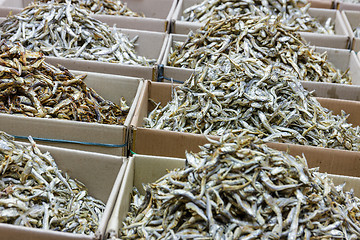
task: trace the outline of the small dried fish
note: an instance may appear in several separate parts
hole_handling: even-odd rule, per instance
[[[141,195],[135,188],[133,192],[129,212],[119,232],[119,239],[259,239],[358,239],[360,235],[360,216],[359,211],[360,199],[354,196],[352,192],[345,192],[342,186],[335,186],[326,174],[320,173],[315,169],[308,169],[305,157],[294,157],[284,152],[278,151],[261,144],[253,138],[246,135],[235,137],[231,135],[226,135],[217,143],[206,144],[202,147],[202,151],[196,154],[187,153],[185,168],[181,169],[174,169],[153,183],[144,185],[145,195]]]
[[[181,20],[185,21],[205,23],[210,20],[219,20],[238,15],[250,13],[254,15],[266,15],[279,17],[281,22],[291,28],[295,28],[299,31],[308,32],[314,32],[324,34],[334,35],[334,23],[331,18],[327,18],[324,23],[320,23],[320,21],[309,14],[308,10],[311,4],[304,0],[286,0],[282,1],[272,0],[228,0],[224,1],[216,0],[205,0],[202,2],[189,7],[183,11],[183,16],[181,16]]]
[[[231,58],[224,56],[218,56],[218,66],[210,65],[201,72],[193,75],[183,84],[176,87],[173,92],[173,99],[162,108],[158,105],[144,120],[146,128],[163,129],[173,131],[215,135],[220,136],[230,131],[237,133],[248,131],[267,142],[272,141],[286,142],[323,147],[360,151],[360,126],[354,127],[346,121],[348,116],[343,111],[341,115],[335,115],[325,108],[313,97],[312,93],[304,89],[297,77],[290,74],[276,63],[268,68],[249,73],[251,65],[234,63]]]
[[[71,58],[79,58],[89,60],[94,60],[104,62],[113,62],[134,65],[141,65],[148,66],[154,64],[155,60],[136,55],[134,43],[137,39],[129,40],[128,36],[118,31],[115,27],[112,29],[106,24],[89,16],[89,12],[72,5],[69,0],[65,3],[53,4],[39,3],[28,6],[23,11],[16,15],[8,17],[5,21],[0,24],[0,35],[2,39],[6,39],[15,42],[19,42],[27,49],[37,52],[41,52],[48,56]]]
[[[189,33],[187,40],[183,43],[174,45],[169,56],[168,63],[171,66],[201,70],[207,65],[221,66],[223,64],[219,61],[222,55],[226,55],[229,60],[244,67],[246,72],[251,75],[257,72],[262,72],[270,66],[277,66],[290,75],[296,76],[299,80],[310,81],[351,84],[351,78],[347,71],[343,72],[333,66],[327,59],[327,53],[316,53],[313,48],[309,47],[296,30],[296,29],[281,23],[279,17],[275,18],[271,16],[255,16],[248,14],[215,21],[211,21],[194,33]]]
[[[89,195],[85,186],[77,180],[71,179],[67,174],[63,174],[58,168],[50,153],[42,153],[37,147],[34,141],[29,137],[31,146],[27,147],[13,141],[12,137],[1,131],[0,133],[0,222],[5,223],[29,227],[84,234],[90,235],[94,235],[105,208],[105,204]]]
[[[119,106],[109,101],[104,99],[91,88],[87,87],[84,81],[86,75],[75,76],[65,68],[61,66],[58,68],[45,62],[45,59],[41,53],[27,51],[19,44],[7,43],[4,39],[0,43],[0,113],[19,114],[32,117],[55,118],[87,122],[94,122],[106,124],[123,124],[129,110],[124,98],[121,99]]]
[[[355,38],[360,38],[360,26],[357,26],[357,27],[353,29],[354,34]]]
[[[118,15],[119,15],[131,17],[144,17],[146,16],[142,13],[137,13],[133,11],[127,7],[127,3],[123,3],[122,1],[118,0],[71,0],[71,3],[94,14]],[[67,1],[65,0],[36,0],[33,2],[40,2],[53,4],[55,2],[59,3],[63,3]]]

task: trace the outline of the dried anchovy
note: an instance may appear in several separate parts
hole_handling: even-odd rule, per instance
[[[109,101],[104,99],[91,88],[87,87],[83,80],[87,75],[76,76],[63,67],[57,68],[45,62],[45,59],[41,53],[27,51],[19,44],[6,43],[4,39],[0,43],[0,113],[19,114],[32,117],[55,118],[87,122],[94,122],[108,124],[123,124],[130,108],[126,105],[125,100],[122,98],[119,106]]]
[[[168,62],[169,66],[195,69],[202,68],[208,64],[217,65],[219,58],[222,54],[226,54],[231,61],[237,64],[247,64],[245,70],[250,74],[261,71],[270,65],[277,65],[289,74],[297,76],[299,80],[310,81],[351,84],[351,78],[347,71],[343,73],[327,60],[327,53],[319,54],[309,47],[297,32],[295,28],[287,26],[279,21],[279,18],[274,18],[271,16],[253,16],[248,14],[216,21],[209,22],[195,33],[190,33],[186,41],[180,44],[176,44],[169,57]]]
[[[360,26],[357,27],[353,29],[353,30],[355,38],[360,38]]]
[[[145,195],[141,195],[135,190],[133,194],[129,212],[119,232],[120,239],[288,239],[360,239],[360,214],[359,210],[360,199],[354,196],[352,192],[345,192],[342,186],[334,186],[331,179],[326,174],[320,173],[315,169],[308,169],[305,157],[294,157],[284,152],[278,151],[257,143],[249,135],[235,137],[227,135],[220,142],[204,145],[201,152],[196,154],[187,153],[185,168],[181,169],[174,169],[153,183],[145,185]]]
[[[118,15],[119,15],[131,17],[144,17],[146,16],[142,13],[137,13],[133,11],[127,7],[127,3],[123,3],[122,1],[118,0],[71,0],[71,3],[94,14]],[[37,0],[33,2],[53,3],[55,2],[59,3],[63,3],[67,1],[65,0]]]
[[[222,136],[226,132],[232,131],[241,132],[247,129],[265,141],[277,141],[331,148],[344,149],[360,151],[360,127],[353,128],[346,120],[348,116],[344,112],[340,115],[334,115],[327,109],[321,106],[319,102],[313,97],[311,92],[306,91],[296,77],[292,76],[278,66],[274,65],[264,69],[260,72],[248,74],[246,62],[241,65],[234,64],[227,56],[221,56],[218,61],[219,65],[215,66],[210,65],[203,72],[193,75],[183,84],[176,87],[173,92],[173,98],[163,109],[159,105],[144,119],[145,127],[175,131]]]
[[[29,227],[47,229],[66,232],[94,235],[105,207],[104,203],[88,195],[87,190],[83,184],[76,180],[71,179],[67,174],[64,175],[58,168],[54,160],[49,153],[42,153],[37,147],[34,141],[29,137],[32,146],[27,147],[13,141],[12,137],[3,132],[0,132],[0,198],[0,222],[5,223]]]
[[[136,38],[129,40],[127,36],[117,31],[115,27],[112,29],[106,24],[89,16],[89,12],[68,3],[50,4],[40,3],[31,5],[27,7],[20,13],[16,15],[8,17],[5,21],[0,24],[0,35],[2,39],[7,39],[14,42],[19,42],[29,50],[43,53],[48,56],[71,58],[79,58],[89,60],[95,60],[105,62],[112,62],[128,64],[149,66],[155,62],[144,57],[136,55],[134,45]]]
[[[310,5],[307,1],[301,0],[292,1],[288,0],[283,1],[271,0],[270,1],[264,0],[204,0],[203,2],[191,6],[183,11],[183,16],[181,16],[181,20],[185,21],[205,23],[210,20],[219,20],[238,15],[250,13],[256,15],[266,15],[279,16],[281,23],[290,27],[295,27],[300,31],[334,35],[334,24],[330,17],[323,24],[317,19],[311,16],[308,12]]]

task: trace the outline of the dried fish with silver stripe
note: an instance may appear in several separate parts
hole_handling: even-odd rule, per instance
[[[146,16],[142,13],[137,13],[133,11],[129,8],[127,7],[127,3],[119,0],[71,0],[71,3],[94,14],[117,15],[132,17],[144,17]],[[67,1],[65,0],[37,0],[33,2],[41,2],[45,3],[52,4],[55,2],[59,3],[63,3]]]
[[[129,40],[128,36],[118,31],[114,26],[112,29],[106,24],[89,16],[89,12],[72,5],[69,0],[67,3],[53,4],[40,3],[31,5],[22,10],[19,14],[8,17],[5,21],[0,24],[0,35],[2,39],[6,39],[15,42],[20,42],[26,49],[43,53],[48,56],[62,57],[74,59],[79,58],[89,60],[94,60],[104,62],[111,62],[134,65],[139,65],[148,66],[154,64],[155,60],[145,58],[136,54],[135,49],[135,42],[137,38]]]
[[[94,235],[105,208],[105,204],[99,200],[94,198],[89,195],[85,186],[77,180],[71,179],[67,174],[63,174],[58,168],[54,160],[49,152],[43,153],[38,149],[34,141],[29,137],[31,145],[28,147],[13,141],[12,137],[1,131],[0,133],[0,222],[5,223],[22,226],[66,232]]]
[[[251,65],[233,63],[229,57],[224,55],[217,60],[219,64],[215,66],[211,64],[200,73],[192,75],[184,84],[175,87],[172,100],[166,104],[163,108],[159,105],[144,119],[145,127],[150,128],[192,133],[216,135],[220,136],[230,131],[240,132],[248,130],[266,142],[271,141],[277,141],[331,148],[360,151],[360,126],[354,127],[346,121],[348,116],[343,111],[341,115],[335,115],[330,111],[322,106],[312,95],[312,93],[305,90],[296,77],[289,74],[278,66],[274,64],[255,72],[249,72]]]
[[[201,147],[202,151],[196,154],[187,153],[185,168],[172,170],[156,181],[144,186],[145,194],[141,195],[135,188],[133,192],[129,212],[119,232],[119,239],[259,239],[286,239],[290,240],[305,239],[360,239],[360,199],[354,196],[352,192],[344,192],[343,186],[335,186],[327,174],[319,173],[317,169],[308,169],[306,158],[298,156],[294,157],[284,152],[278,151],[260,144],[246,134],[238,137],[227,135],[218,142],[207,144]]]
[[[314,51],[302,38],[296,31],[296,28],[290,27],[280,22],[279,18],[274,19],[272,16],[253,16],[248,14],[216,21],[211,21],[194,33],[189,34],[187,40],[183,43],[179,43],[175,42],[174,47],[171,51],[168,61],[169,66],[196,69],[200,69],[208,64],[217,65],[221,55],[225,54],[232,62],[245,66],[245,70],[250,74],[255,74],[272,65],[277,66],[290,75],[298,76],[299,80],[308,81],[339,83],[351,84],[351,78],[347,72],[342,72],[331,64],[327,59],[327,53],[320,54]]]
[[[41,53],[27,51],[19,44],[7,43],[4,39],[0,43],[0,113],[17,114],[33,117],[50,118],[56,118],[86,122],[94,122],[106,124],[123,124],[128,113],[129,109],[124,98],[121,98],[119,106],[108,100],[106,100],[96,93],[94,89],[87,87],[84,81],[86,74],[76,76],[62,66],[58,68],[45,62],[45,59]]]
[[[180,20],[185,21],[205,23],[210,20],[219,20],[238,15],[250,13],[256,15],[270,15],[279,17],[281,22],[287,26],[295,28],[299,31],[306,32],[312,32],[324,34],[334,35],[334,23],[331,18],[328,18],[323,22],[316,18],[311,16],[308,12],[310,5],[307,1],[301,0],[292,1],[288,0],[281,1],[273,0],[225,0],[227,1],[219,0],[205,0],[200,3],[189,7],[184,10]]]

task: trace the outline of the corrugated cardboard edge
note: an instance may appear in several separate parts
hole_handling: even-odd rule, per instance
[[[167,33],[171,33],[172,23],[172,17],[177,6],[178,2],[178,0],[172,0],[173,2],[173,3],[169,12],[168,16],[166,18],[167,23],[166,30]]]
[[[117,200],[122,182],[125,174],[126,168],[127,170],[128,159],[124,159],[123,163],[116,179],[114,186],[120,186],[116,189],[113,189],[113,190],[110,195],[107,205],[112,206],[110,209],[110,207],[105,210],[103,214],[103,218],[101,222],[100,223],[101,229],[100,227],[98,228],[102,230],[101,232],[96,232],[95,238],[100,239],[106,239],[108,224],[112,222],[110,220],[112,216],[114,211],[116,211],[118,207],[117,204]]]

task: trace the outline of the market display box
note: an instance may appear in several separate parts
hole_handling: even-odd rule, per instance
[[[135,46],[136,55],[144,56],[147,58],[156,60],[155,64],[152,66],[130,65],[118,63],[113,63],[90,60],[86,60],[78,58],[68,58],[47,56],[46,58],[48,63],[55,64],[60,64],[70,69],[84,71],[102,73],[122,75],[135,77],[139,77],[147,79],[153,79],[156,74],[156,64],[158,64],[162,58],[163,48],[165,48],[167,44],[168,35],[165,33],[128,29],[119,29],[119,31],[129,36],[130,39],[138,36]],[[0,8],[0,22],[4,21],[9,12],[9,9]]]
[[[347,10],[351,10],[360,11],[360,4],[358,3],[349,3],[337,0],[335,0],[334,5],[336,10],[337,8],[340,11]]]
[[[345,25],[351,40],[351,49],[352,49],[357,52],[360,50],[360,38],[356,37],[355,36],[353,30],[354,29],[358,27],[360,27],[360,8],[359,6],[359,11],[354,11],[346,10],[341,12],[342,15],[344,20]],[[359,5],[360,7],[360,4],[358,4]]]
[[[347,49],[350,43],[349,37],[347,33],[344,21],[339,11],[331,9],[309,8],[309,14],[313,17],[317,18],[323,25],[329,17],[335,24],[334,31],[335,29],[335,35],[330,35],[314,33],[304,32],[300,32],[300,35],[308,42],[312,45],[335,48],[342,48]],[[189,7],[202,1],[203,0],[180,0],[174,12],[172,19],[171,33],[180,34],[187,34],[191,31],[195,31],[199,28],[205,25],[201,23],[189,22],[180,20],[182,14],[185,9]]]
[[[42,141],[41,144],[51,145],[61,147],[81,150],[95,152],[125,156],[127,154],[128,130],[132,116],[133,116],[143,84],[143,80],[138,78],[102,74],[92,73],[86,73],[87,77],[84,80],[88,87],[92,88],[101,96],[105,99],[113,102],[119,104],[120,98],[124,97],[127,103],[130,108],[129,113],[123,125],[114,125],[94,123],[57,119],[49,119],[33,117],[28,117],[2,113],[0,115],[0,122],[1,130],[16,136],[31,136],[35,138],[51,139]],[[85,144],[72,143],[72,141],[85,142]],[[103,146],[103,144],[108,145],[110,144],[119,146]],[[76,74],[80,74],[80,72],[70,71]]]
[[[112,26],[114,23],[119,28],[125,28],[141,30],[160,32],[164,32],[168,31],[170,19],[174,10],[176,6],[177,0],[123,0],[121,2],[126,4],[128,8],[135,12],[139,13],[143,13],[146,17],[132,17],[116,15],[109,15],[91,14],[91,16],[103,22],[105,22]],[[29,0],[2,0],[0,3],[0,8],[6,8],[13,11],[13,15],[14,14],[20,11],[25,7],[29,5],[33,1]]]
[[[119,229],[129,210],[131,199],[130,195],[134,186],[137,188],[141,194],[144,194],[143,186],[142,184],[152,183],[167,173],[167,170],[171,170],[175,168],[181,168],[185,166],[185,159],[171,158],[152,156],[136,155],[131,158],[130,157],[115,206],[107,227],[106,236],[113,234],[117,234]],[[311,158],[307,158],[309,167],[320,167],[320,171],[320,172],[335,173],[327,175],[332,178],[335,185],[346,183],[344,190],[349,191],[353,188],[355,196],[360,196],[360,173],[355,177],[351,177],[342,175],[341,176],[336,166],[331,164],[336,161],[340,162],[343,160],[340,155],[338,159],[325,159],[320,156],[317,157],[323,159],[323,164],[319,166],[318,163]],[[348,168],[351,172],[351,167],[359,162],[354,160]],[[307,157],[307,151],[304,156]]]
[[[111,215],[125,171],[127,163],[127,158],[96,153],[92,153],[81,151],[37,145],[43,153],[49,151],[59,168],[64,173],[68,173],[71,178],[76,179],[84,183],[87,188],[90,195],[106,203],[106,208],[99,223],[99,227],[95,235],[99,240],[104,235],[108,221]],[[91,240],[96,237],[82,234],[78,234],[39,229],[12,225],[4,223],[0,223],[0,239],[15,240],[47,240],[51,239],[64,240]]]
[[[131,122],[132,130],[129,141],[129,145],[133,153],[139,154],[183,158],[186,151],[199,152],[198,146],[204,144],[208,141],[207,137],[217,139],[220,137],[212,136],[207,136],[199,134],[185,133],[164,130],[143,128],[143,120],[154,107],[152,101],[159,103],[164,107],[171,99],[171,92],[173,85],[168,83],[160,83],[147,81],[139,99],[133,118]],[[327,98],[317,98],[321,105],[333,111],[334,114],[340,114],[342,110],[349,114],[348,122],[356,126],[360,126],[360,102]],[[280,150],[286,150],[287,148],[294,149],[293,151],[304,151],[309,148],[313,148],[321,153],[325,159],[344,152],[350,156],[360,159],[360,152],[345,151],[326,148],[304,146],[295,144],[272,143],[270,144]],[[360,167],[356,170],[360,172]]]
[[[333,98],[351,100],[360,101],[360,97],[358,93],[360,92],[360,61],[355,52],[350,50],[321,47],[316,46],[315,51],[320,53],[327,52],[329,61],[333,63],[335,67],[336,67],[343,71],[349,70],[353,85],[338,84],[332,83],[313,82],[307,81],[302,81],[302,85],[309,91],[315,90],[315,96],[322,97]],[[164,53],[160,54],[164,57],[161,61],[162,70],[157,73],[161,72],[162,76],[158,76],[158,80],[164,77],[163,82],[169,82],[172,80],[177,83],[185,81],[196,71],[192,69],[167,66],[170,50],[174,46],[174,42],[184,42],[187,37],[186,35],[174,34],[170,34],[168,44],[164,49]]]

